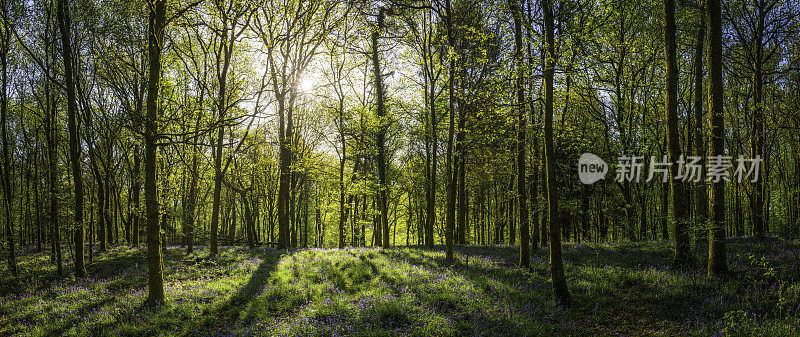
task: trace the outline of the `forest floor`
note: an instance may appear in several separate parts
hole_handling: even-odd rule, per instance
[[[565,272],[574,304],[567,309],[556,306],[551,298],[547,249],[540,249],[533,255],[531,270],[517,268],[517,248],[506,246],[482,247],[456,247],[456,264],[446,266],[441,245],[432,251],[420,247],[384,249],[369,248],[292,250],[224,248],[218,258],[208,259],[204,248],[187,257],[179,247],[168,247],[164,258],[166,305],[159,308],[142,307],[147,294],[145,252],[120,246],[96,255],[87,269],[89,277],[79,280],[69,277],[55,281],[55,268],[50,264],[48,255],[31,250],[18,259],[22,276],[13,283],[5,267],[0,275],[0,335],[54,336],[59,335],[163,335],[170,336],[245,335],[303,336],[313,335],[398,336],[437,336],[620,335],[624,336],[677,335],[800,335],[800,241],[773,237],[760,241],[736,238],[727,240],[731,277],[713,280],[705,276],[705,246],[696,249],[697,267],[680,272],[668,270],[672,246],[670,242],[583,244],[564,244]],[[65,272],[72,272],[67,260]]]

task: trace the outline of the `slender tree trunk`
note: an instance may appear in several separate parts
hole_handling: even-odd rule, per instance
[[[581,239],[587,242],[591,240],[590,232],[589,211],[589,201],[590,195],[588,190],[589,186],[583,185],[581,188],[580,219],[581,217],[581,234],[579,237],[579,243]]]
[[[724,135],[722,58],[722,36],[720,0],[707,0],[708,21],[708,38],[709,48],[708,63],[709,79],[710,125],[711,133],[710,156],[724,156]],[[725,206],[724,191],[725,187],[724,180],[712,183],[711,196],[711,206],[709,240],[708,274],[712,276],[726,274],[728,270],[726,261],[725,232],[724,228],[725,222]]]
[[[537,168],[539,169],[537,173],[541,179],[541,183],[544,185],[541,193],[547,204],[542,203],[541,212],[541,216],[539,217],[540,225],[540,232],[536,235],[540,235],[540,241],[542,245],[549,245],[549,232],[548,228],[549,216],[549,197],[547,187],[547,175],[546,171],[547,167],[545,163],[546,157],[546,151],[542,151],[541,156],[541,162],[544,164]],[[544,214],[546,210],[548,213]]]
[[[436,203],[437,181],[437,166],[438,160],[437,156],[438,148],[438,142],[436,116],[435,101],[435,87],[432,81],[431,83],[430,106],[430,140],[432,143],[432,147],[428,180],[429,184],[428,190],[426,191],[427,201],[426,205],[425,242],[428,248],[434,248],[434,240],[433,236],[436,219],[436,212],[435,207]]]
[[[144,184],[147,233],[148,291],[147,303],[160,306],[164,301],[163,274],[162,267],[161,230],[159,220],[160,214],[159,210],[156,172],[157,160],[156,155],[158,124],[158,110],[161,67],[161,55],[164,39],[164,32],[166,21],[166,0],[155,0],[150,4],[149,13],[148,52],[149,64],[147,91],[146,114],[144,121],[145,156],[144,160],[145,172]]]
[[[558,204],[559,198],[555,184],[556,180],[553,130],[553,78],[555,59],[554,22],[551,0],[542,0],[542,6],[544,14],[546,42],[546,53],[544,69],[545,87],[545,119],[544,123],[545,143],[545,161],[547,177],[548,213],[549,217],[550,267],[554,298],[560,305],[569,305],[571,301],[567,286],[562,262],[561,247],[561,236],[559,223],[561,219]]]
[[[253,229],[251,208],[250,207],[247,195],[247,193],[241,193],[242,203],[244,210],[244,220],[246,239],[247,246],[251,249],[255,249],[255,243],[254,234],[252,230]]]
[[[49,82],[46,86],[46,96],[49,101],[47,121],[45,125],[45,129],[47,134],[47,145],[49,189],[49,197],[50,203],[49,208],[49,212],[51,227],[51,247],[53,259],[57,266],[57,274],[59,278],[63,277],[63,270],[61,250],[60,230],[58,208],[58,165],[57,160],[58,132],[55,132],[57,120],[54,95],[51,95],[49,89],[50,87]]]
[[[703,59],[706,22],[704,5],[701,3],[700,14],[701,18],[699,27],[697,27],[695,40],[694,81],[694,109],[695,127],[694,125],[695,155],[701,159],[697,164],[705,168],[706,149],[704,139],[704,123],[703,119],[704,115],[703,108]],[[695,205],[696,229],[698,238],[704,238],[704,234],[707,220],[707,201],[708,197],[707,188],[707,184],[703,176],[695,185],[696,190],[695,197]]]
[[[189,191],[188,204],[185,212],[186,239],[187,249],[186,254],[188,255],[193,253],[194,245],[193,247],[194,239],[195,217],[195,213],[197,198],[198,172],[198,158],[197,149],[193,149],[192,158],[192,165]]]
[[[288,209],[290,186],[290,178],[291,152],[289,144],[289,140],[291,133],[288,127],[285,127],[285,114],[284,97],[278,97],[279,137],[280,148],[279,159],[279,188],[277,204],[278,226],[278,249],[286,249],[288,245],[289,218]]]
[[[96,159],[97,153],[91,153],[96,151],[90,151],[91,161],[94,168],[95,176],[95,180],[97,207],[97,234],[100,240],[99,252],[105,252],[106,250],[105,223],[105,218],[104,214],[105,208],[105,189],[104,184]]]
[[[669,240],[668,225],[668,217],[669,195],[669,190],[670,186],[666,184],[661,184],[661,224],[662,240]]]
[[[525,103],[524,80],[525,70],[522,55],[522,16],[521,9],[517,0],[510,0],[510,7],[514,18],[515,40],[516,78],[516,104],[518,111],[517,148],[517,182],[518,204],[520,227],[520,234],[519,267],[528,268],[530,264],[530,249],[528,204],[527,203],[528,192],[526,167],[527,157],[526,146],[527,116],[525,107],[529,106]]]
[[[228,206],[231,210],[232,213],[229,217],[229,224],[227,228],[228,232],[227,231],[228,241],[231,246],[236,246],[236,241],[235,243],[236,235],[237,223],[239,218],[237,216],[238,207],[237,204],[236,192],[228,188],[227,200]]]
[[[232,28],[229,36],[227,21],[223,19],[222,39],[221,43],[223,56],[222,68],[218,75],[219,88],[217,102],[217,110],[219,122],[215,147],[214,164],[214,186],[212,210],[211,231],[210,256],[216,256],[218,253],[218,227],[219,223],[220,195],[224,174],[222,166],[222,155],[224,136],[224,132],[226,125],[225,121],[227,109],[226,91],[227,87],[227,75],[230,63],[234,40],[234,31]]]
[[[76,277],[83,278],[86,274],[84,263],[84,254],[83,205],[83,182],[81,170],[81,150],[78,133],[79,129],[77,121],[78,113],[73,66],[71,42],[69,5],[67,0],[58,0],[58,14],[61,37],[67,100],[70,158],[72,172],[74,192],[74,235],[75,255],[74,260]]]
[[[676,57],[677,47],[675,33],[675,0],[664,0],[663,5],[665,17],[665,27],[664,31],[665,37],[666,72],[667,76],[666,83],[666,100],[665,107],[667,118],[667,139],[670,161],[676,163],[681,155],[678,126],[677,107],[678,71]],[[693,263],[693,259],[690,251],[688,229],[689,215],[684,183],[677,179],[679,167],[674,163],[670,168],[671,197],[673,202],[673,211],[675,238],[675,253],[672,263],[672,268],[679,268]]]
[[[466,233],[468,214],[469,201],[468,196],[468,192],[465,179],[466,179],[465,171],[466,161],[463,149],[463,145],[461,145],[462,150],[459,150],[462,154],[459,161],[458,192],[457,226],[456,242],[461,245],[466,244]],[[463,124],[461,127],[461,144],[463,144]]]
[[[11,182],[11,172],[12,166],[10,156],[10,147],[8,135],[8,94],[7,90],[8,86],[8,54],[10,47],[11,31],[10,31],[8,15],[8,4],[2,3],[2,21],[3,26],[2,33],[2,39],[0,49],[0,61],[2,68],[2,84],[0,100],[0,128],[2,128],[3,155],[2,162],[2,171],[3,205],[5,213],[4,222],[8,245],[7,250],[8,266],[13,276],[18,277],[13,229],[13,222],[11,210],[13,201]]]
[[[133,166],[131,174],[132,203],[131,212],[131,233],[132,245],[135,247],[139,247],[140,243],[140,216],[141,212],[140,205],[141,177],[140,169],[141,165],[141,161],[140,150],[134,147],[133,152]]]
[[[386,185],[386,157],[385,142],[386,130],[384,93],[383,76],[381,70],[379,52],[379,40],[380,34],[384,26],[384,9],[382,6],[379,10],[377,26],[373,31],[371,36],[372,40],[372,52],[373,74],[375,83],[377,106],[376,108],[380,126],[376,136],[377,140],[377,157],[376,155],[379,182],[378,201],[379,222],[378,235],[382,234],[381,244],[383,248],[389,248],[389,240],[388,217]]]
[[[753,79],[753,98],[754,102],[753,117],[753,124],[750,142],[751,148],[751,155],[754,159],[757,156],[764,158],[763,152],[764,148],[764,134],[763,91],[763,43],[764,19],[760,8],[757,15],[758,20],[754,43],[756,50]],[[765,192],[763,179],[757,179],[753,184],[752,211],[753,231],[756,237],[762,239],[766,231],[764,207],[764,196]],[[765,173],[762,177],[768,177]]]
[[[104,181],[105,189],[105,198],[103,213],[104,220],[106,228],[106,239],[107,245],[112,245],[114,242],[113,231],[115,227],[110,217],[113,215],[111,210],[113,199],[112,197],[113,193],[113,188],[111,182],[112,169],[110,164],[105,167],[104,175],[105,183]],[[110,162],[113,158],[110,150],[109,153],[106,157],[108,161],[105,163],[111,163]]]
[[[346,244],[346,230],[345,226],[347,219],[347,211],[345,202],[346,188],[344,180],[344,175],[346,156],[346,143],[344,125],[344,111],[343,102],[340,98],[339,105],[339,126],[341,149],[341,158],[339,164],[339,229],[338,248],[343,249]]]
[[[446,263],[453,263],[453,238],[455,222],[455,210],[456,206],[455,202],[457,183],[456,177],[457,173],[457,166],[454,165],[454,153],[455,121],[455,112],[454,105],[455,95],[454,91],[455,71],[455,58],[450,54],[448,67],[449,75],[448,82],[449,125],[447,164],[447,188],[448,192],[447,199],[447,212],[445,232],[445,259]],[[446,19],[448,46],[451,52],[455,46],[451,4],[450,0],[446,0]]]

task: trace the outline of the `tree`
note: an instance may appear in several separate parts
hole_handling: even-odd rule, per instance
[[[695,36],[694,65],[694,146],[695,148],[694,155],[700,158],[698,165],[704,165],[707,150],[704,139],[704,130],[703,89],[703,59],[706,24],[704,4],[700,4],[700,22],[696,30]],[[707,203],[708,195],[706,182],[702,180],[696,184],[695,209],[696,222],[700,228],[705,228],[707,220]],[[698,237],[703,237],[704,232],[698,232]]]
[[[148,294],[146,302],[153,305],[161,305],[164,301],[164,295],[163,280],[160,217],[156,177],[158,129],[159,93],[161,82],[161,55],[164,41],[166,24],[166,0],[155,0],[148,4],[149,17],[148,40],[148,62],[149,66],[147,88],[146,113],[144,123],[145,156],[144,160],[145,176],[144,180],[147,235]]]
[[[513,17],[514,23],[515,47],[514,58],[517,60],[516,65],[516,102],[518,126],[517,137],[517,185],[519,218],[520,224],[520,247],[519,266],[525,268],[529,267],[530,262],[529,233],[529,221],[527,199],[528,188],[527,184],[526,165],[527,160],[526,145],[526,127],[527,119],[525,98],[524,87],[523,83],[525,74],[524,61],[522,55],[522,34],[521,27],[522,15],[518,0],[510,0],[509,4]]]
[[[457,181],[457,167],[455,164],[458,158],[454,161],[455,116],[456,112],[454,106],[455,96],[455,92],[454,88],[456,76],[456,69],[454,53],[455,40],[453,22],[453,13],[450,0],[445,0],[446,30],[449,51],[448,62],[448,101],[449,127],[447,147],[446,180],[447,178],[447,211],[445,233],[445,260],[448,264],[453,262],[453,237],[455,224],[455,220]]]
[[[67,105],[69,140],[69,149],[74,191],[74,231],[75,253],[74,263],[75,267],[75,276],[82,279],[86,274],[84,260],[83,244],[84,240],[83,223],[83,179],[81,169],[81,150],[79,138],[78,111],[75,89],[75,76],[73,68],[69,6],[68,0],[58,0],[58,17],[62,46],[62,54],[65,79],[64,83],[67,97]]]
[[[748,100],[752,97],[752,112],[749,145],[750,156],[754,158],[759,157],[769,164],[768,147],[768,134],[765,130],[771,108],[777,104],[769,104],[770,95],[765,93],[765,88],[782,76],[779,64],[788,59],[783,54],[790,40],[796,37],[796,19],[800,13],[793,2],[780,0],[741,0],[722,3],[726,21],[729,25],[731,34],[723,37],[733,39],[734,44],[727,51],[731,56],[732,62],[729,63],[732,79],[742,79],[747,83],[746,96]],[[768,214],[765,209],[771,194],[765,188],[769,174],[765,174],[752,183],[751,207],[752,213],[751,221],[753,234],[759,238],[763,238],[764,234],[769,232]],[[769,167],[764,168],[768,173]]]
[[[3,154],[2,161],[2,176],[3,202],[5,230],[7,235],[8,249],[8,266],[14,277],[18,276],[15,252],[12,211],[13,197],[11,183],[11,172],[12,168],[11,159],[9,154],[10,148],[8,133],[8,126],[9,122],[8,117],[8,60],[11,38],[13,29],[9,17],[9,6],[8,1],[2,1],[2,29],[0,36],[0,66],[2,66],[2,88],[0,88],[0,127],[2,131]]]
[[[545,95],[544,131],[545,145],[546,185],[548,205],[550,257],[550,268],[554,297],[557,302],[562,305],[569,305],[571,301],[564,274],[561,251],[561,228],[560,223],[562,219],[560,215],[558,190],[555,185],[556,181],[553,128],[553,79],[555,59],[555,50],[553,10],[551,0],[542,0],[542,8],[544,15],[545,37],[545,47],[546,51],[544,67]]]
[[[709,47],[708,61],[709,83],[708,99],[711,136],[709,153],[713,157],[720,157],[724,155],[723,79],[722,74],[722,38],[721,7],[720,0],[707,0],[708,43]],[[725,181],[721,179],[712,183],[711,196],[711,211],[710,218],[708,272],[709,276],[723,275],[727,273],[727,268],[725,242]]]
[[[385,98],[383,80],[384,75],[381,71],[379,49],[379,41],[380,35],[384,27],[385,13],[385,8],[380,7],[377,19],[377,23],[371,35],[372,45],[372,50],[371,59],[373,66],[376,95],[376,110],[379,126],[376,137],[377,155],[376,159],[377,164],[379,184],[378,199],[379,223],[376,229],[379,241],[385,249],[389,247],[388,210],[387,206],[386,175],[386,151],[385,146],[386,130],[385,121],[386,117]]]
[[[664,26],[665,55],[666,63],[666,98],[665,107],[667,119],[667,139],[670,162],[677,163],[670,166],[671,199],[673,203],[673,209],[675,240],[675,253],[672,263],[672,268],[680,267],[693,263],[689,244],[688,225],[689,219],[688,202],[685,190],[685,184],[677,178],[679,174],[678,160],[681,156],[678,128],[677,106],[678,72],[676,56],[677,48],[675,33],[675,0],[663,0],[665,21]]]
[[[228,124],[226,120],[228,112],[233,105],[230,98],[228,77],[235,46],[239,37],[247,30],[253,11],[236,1],[219,1],[214,1],[213,6],[219,18],[221,27],[212,27],[213,34],[220,38],[218,47],[214,47],[217,62],[216,73],[218,88],[216,100],[216,107],[218,122],[214,148],[214,185],[212,210],[210,256],[216,256],[218,252],[218,233],[222,183],[228,165],[222,166],[224,131]]]
[[[61,244],[59,215],[58,198],[58,177],[60,173],[58,168],[57,153],[60,141],[59,138],[58,115],[56,103],[56,93],[51,89],[52,83],[49,79],[45,79],[45,95],[46,117],[45,126],[48,168],[49,211],[51,235],[51,260],[55,260],[57,267],[57,274],[60,279],[63,275]],[[50,44],[46,44],[45,53],[48,60],[44,71],[49,78],[52,70],[51,65],[55,58],[55,49]],[[52,6],[47,6],[47,21],[46,36],[50,37],[51,27],[51,10]]]
[[[340,5],[337,1],[318,2],[305,0],[277,3],[272,6],[262,6],[254,19],[253,30],[263,45],[263,51],[266,55],[271,87],[277,104],[279,155],[279,187],[277,204],[278,226],[278,248],[287,248],[290,244],[289,237],[293,182],[291,177],[297,139],[294,122],[294,114],[298,97],[298,87],[308,66],[318,52],[318,48],[333,29],[337,27],[347,12],[336,12]]]

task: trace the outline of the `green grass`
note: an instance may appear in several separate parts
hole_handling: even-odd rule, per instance
[[[55,279],[55,271],[45,253],[27,252],[18,259],[22,277],[13,282],[5,269],[0,276],[0,335],[50,336],[55,335],[153,335],[178,336],[229,335],[319,336],[340,335],[364,336],[563,335],[622,335],[626,336],[675,335],[798,335],[800,242],[768,237],[763,243],[748,239],[729,239],[729,264],[734,273],[727,279],[712,279],[705,276],[705,246],[696,249],[697,267],[679,272],[667,269],[671,255],[671,242],[591,244],[568,244],[564,245],[565,270],[574,303],[568,310],[552,304],[547,251],[541,249],[532,257],[531,270],[516,268],[517,250],[513,247],[456,247],[457,262],[447,267],[440,249],[398,248],[386,250],[366,248],[279,251],[271,249],[250,250],[241,248],[222,249],[220,256],[209,260],[203,250],[187,257],[176,247],[168,248],[164,261],[167,304],[159,308],[142,307],[147,293],[144,251],[121,246],[96,256],[86,279]]]

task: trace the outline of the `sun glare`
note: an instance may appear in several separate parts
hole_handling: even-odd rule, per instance
[[[305,78],[301,80],[299,87],[300,91],[307,93],[309,93],[313,91],[315,87],[315,82],[313,79],[309,78]]]

